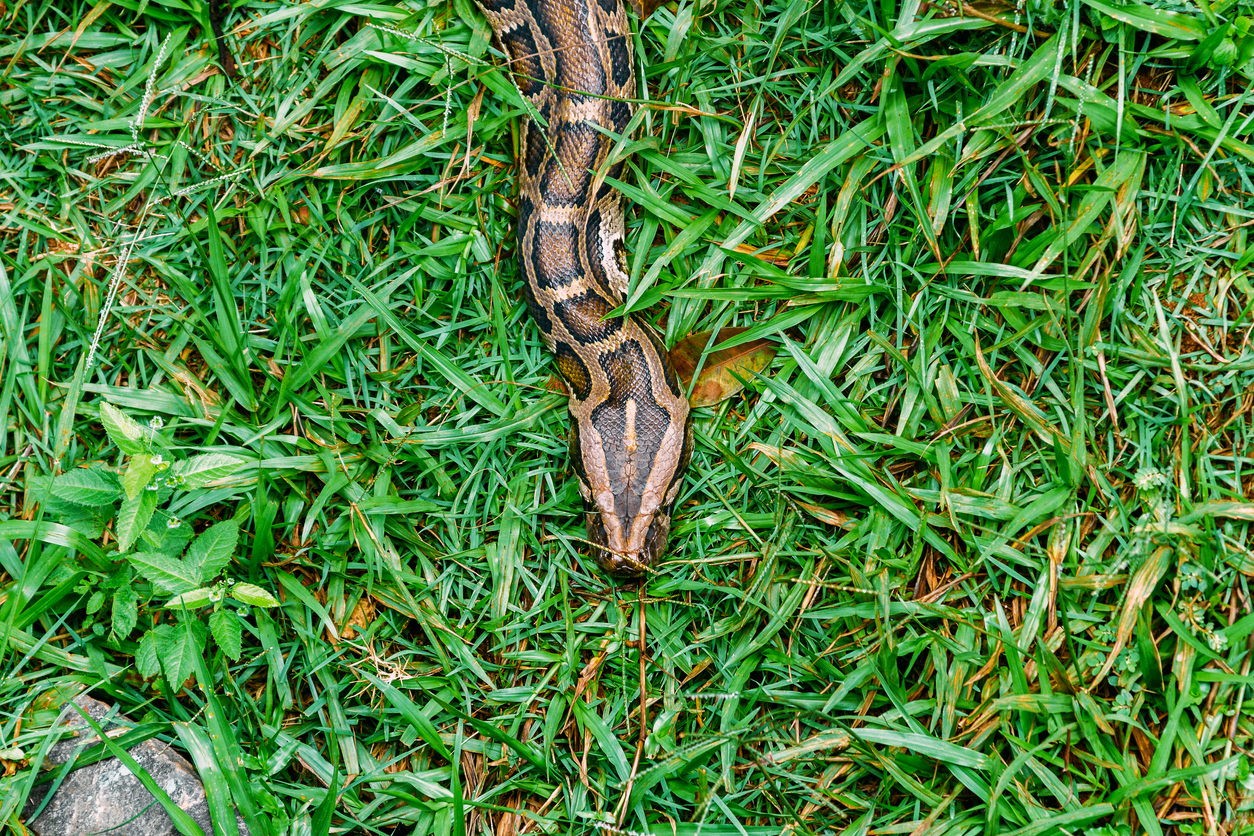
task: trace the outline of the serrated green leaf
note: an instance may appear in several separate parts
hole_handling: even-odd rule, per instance
[[[154,515],[155,525],[146,533],[145,541],[151,544],[151,548],[145,547],[145,550],[154,550],[173,557],[180,557],[193,537],[194,531],[190,525],[178,521],[166,514],[159,512]]]
[[[213,590],[207,587],[200,587],[177,596],[167,601],[164,607],[168,609],[180,609],[184,608],[193,609],[201,607],[211,603],[214,599]]]
[[[133,576],[133,574],[127,566],[119,566],[102,582],[101,587],[104,589],[118,589],[129,584]]]
[[[232,598],[243,603],[255,606],[268,607],[278,606],[280,602],[262,588],[249,583],[237,583],[230,587],[230,594]]]
[[[170,629],[162,629],[157,633],[156,647],[163,672],[172,687],[179,688],[192,673],[195,663],[195,655],[201,653],[207,637],[207,631],[202,623],[195,621],[189,621],[176,625],[162,625]]]
[[[153,461],[153,456],[144,453],[133,456],[130,460],[122,479],[122,484],[126,497],[133,500],[138,496],[140,492],[147,488],[156,472],[156,466]]]
[[[201,581],[208,581],[222,571],[229,562],[237,547],[239,534],[238,525],[232,520],[226,520],[209,527],[193,541],[187,553],[186,561],[198,574]]]
[[[201,578],[195,567],[190,566],[184,561],[153,552],[139,552],[126,556],[139,573],[161,589],[172,594],[179,595],[200,587]]]
[[[114,639],[119,640],[126,639],[136,626],[138,616],[137,609],[138,595],[131,586],[127,585],[118,589],[113,595],[111,632]]]
[[[247,464],[247,460],[226,454],[218,453],[207,453],[176,463],[173,468],[174,475],[182,480],[182,487],[186,489],[200,488],[215,480],[229,476]]]
[[[148,433],[143,426],[106,401],[100,405],[100,415],[102,423],[111,441],[124,452],[130,454],[139,454],[147,451],[149,446],[145,443]]]
[[[115,478],[103,471],[92,469],[75,469],[56,477],[52,482],[52,494],[59,499],[86,507],[105,507],[116,502],[121,494]]]
[[[226,655],[234,661],[238,661],[242,651],[242,628],[238,614],[232,610],[222,609],[212,613],[209,618],[209,625],[213,636]]]
[[[137,670],[143,678],[150,678],[157,675],[160,670],[160,663],[156,644],[158,631],[172,629],[170,625],[162,625],[146,632],[139,643],[135,656]]]
[[[115,533],[117,537],[120,551],[124,552],[131,548],[140,534],[147,526],[156,508],[158,497],[156,491],[144,490],[134,499],[124,498],[115,523]]]
[[[59,514],[59,521],[64,525],[74,530],[81,536],[90,540],[95,540],[101,537],[107,524],[114,517],[115,509],[111,505],[98,508],[88,508],[84,506],[72,506],[71,512]],[[50,513],[54,510],[48,507]],[[122,496],[119,490],[118,497]]]

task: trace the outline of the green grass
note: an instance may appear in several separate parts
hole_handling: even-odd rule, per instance
[[[238,3],[225,22],[241,81],[224,79],[199,0],[8,0],[0,16],[0,766],[0,821],[14,828],[61,702],[86,687],[138,721],[130,739],[158,736],[197,760],[217,804],[235,803],[261,833],[567,833],[766,834],[1234,834],[1254,830],[1254,595],[1254,312],[1254,59],[1248,5],[1090,0],[977,5],[746,0],[666,3],[642,25],[637,44],[645,87],[627,180],[633,299],[675,342],[689,333],[745,325],[779,346],[773,363],[742,395],[696,413],[696,450],[667,562],[640,587],[611,583],[587,556],[553,368],[521,301],[512,240],[514,148],[521,109],[473,3]],[[195,532],[240,530],[224,576],[279,597],[280,607],[164,608],[173,590],[117,551],[119,536],[175,560]],[[150,532],[115,519],[119,473],[157,450],[167,464],[214,452],[243,462],[204,484],[156,491]],[[140,423],[127,452],[106,435],[107,404]],[[216,622],[241,610],[243,632]]]

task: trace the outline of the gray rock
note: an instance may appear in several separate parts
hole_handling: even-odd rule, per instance
[[[107,759],[72,770],[37,819],[28,822],[27,827],[39,836],[86,836],[108,831],[108,836],[175,836],[179,832],[162,806],[133,773],[116,757]],[[128,752],[178,806],[188,813],[207,836],[214,836],[204,789],[192,765],[162,740],[150,739],[131,747]],[[44,766],[60,766],[70,761],[80,745],[98,742],[97,735],[71,706],[66,707],[57,723],[74,731],[65,735],[48,752]],[[105,720],[111,707],[84,694],[73,701],[106,730],[132,724],[124,715],[117,715],[106,724]],[[46,783],[36,786],[24,810],[24,818],[33,814],[51,785]],[[245,824],[237,817],[236,827],[240,836],[250,836]]]

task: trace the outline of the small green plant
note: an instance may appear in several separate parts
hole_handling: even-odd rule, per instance
[[[236,605],[274,607],[279,602],[261,587],[222,576],[238,546],[239,527],[233,518],[215,523],[196,536],[191,526],[162,508],[178,492],[202,490],[215,481],[231,475],[245,465],[245,460],[218,452],[172,461],[156,417],[146,427],[107,403],[100,407],[101,422],[109,437],[127,457],[120,473],[99,466],[72,470],[51,480],[44,512],[89,539],[102,539],[111,520],[117,549],[111,556],[125,560],[110,572],[90,574],[77,588],[88,596],[86,629],[114,644],[128,638],[138,624],[140,605],[170,595],[159,607],[176,613],[177,622],[162,622],[144,632],[135,655],[138,671],[147,678],[162,672],[174,687],[186,680],[193,668],[194,654],[203,653],[210,636],[228,657],[238,661],[242,647],[242,614]],[[206,626],[196,611],[211,606]]]
[[[279,602],[257,585],[227,579],[217,580],[234,554],[238,541],[238,526],[232,519],[213,525],[194,539],[183,558],[158,551],[136,553],[126,556],[131,565],[157,589],[175,596],[164,605],[187,617],[194,610],[213,605],[208,620],[209,631],[220,648],[233,660],[239,660],[242,643],[242,626],[240,613],[227,605],[231,600],[247,606],[273,607]],[[136,658],[140,674],[153,677],[163,666],[170,683],[182,682],[190,672],[191,656],[204,646],[203,624],[197,619],[190,619],[191,631],[166,623],[149,630],[142,639]]]

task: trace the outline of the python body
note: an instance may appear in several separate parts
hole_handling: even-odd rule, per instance
[[[619,177],[623,163],[607,164],[613,142],[603,131],[624,134],[631,115],[635,88],[631,43],[621,0],[479,0],[507,56],[519,91],[536,108],[544,125],[527,120],[522,131],[518,213],[518,248],[528,306],[569,388],[571,421],[570,452],[586,512],[588,532],[602,568],[615,573],[638,573],[648,568],[665,550],[673,508],[691,452],[688,404],[658,335],[633,317],[606,317],[623,302],[628,282],[624,253],[622,197],[603,178]]]

